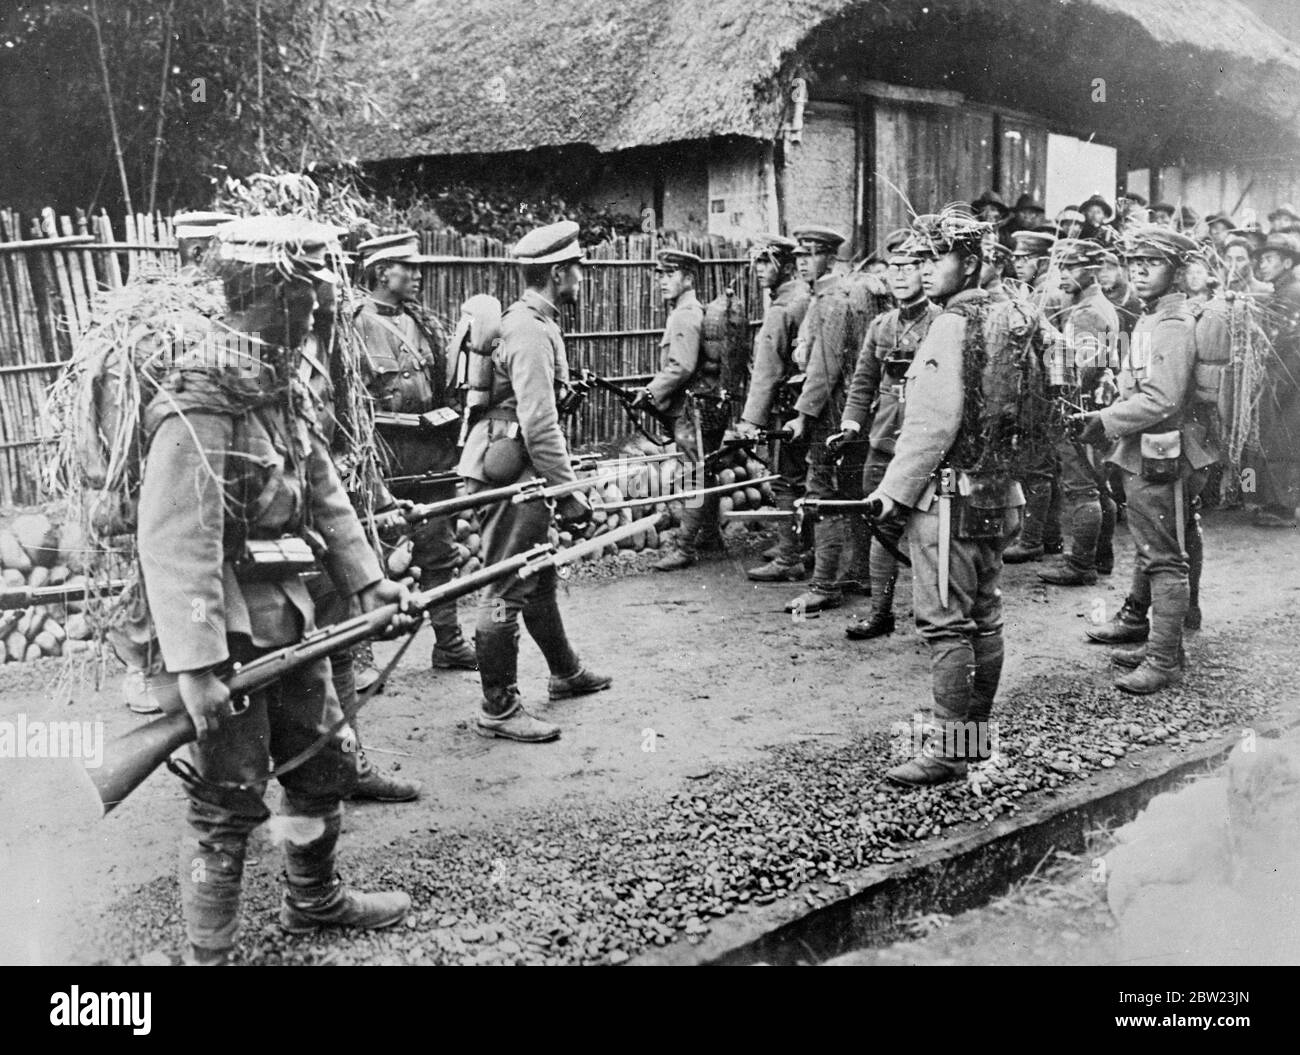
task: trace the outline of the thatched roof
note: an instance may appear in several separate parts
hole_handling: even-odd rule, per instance
[[[1160,112],[1187,107],[1250,113],[1294,133],[1300,126],[1300,48],[1263,23],[1239,0],[759,0],[460,0],[391,0],[388,17],[354,61],[353,76],[384,79],[384,115],[360,114],[342,145],[362,160],[434,155],[501,153],[582,143],[603,151],[727,135],[768,139],[780,128],[788,79],[797,72],[810,74],[817,92],[819,52],[833,53],[846,40],[894,40],[905,59],[921,55],[932,76],[946,82],[945,56],[962,47],[967,27],[984,26],[972,39],[1019,41],[1017,55],[1052,75],[1057,57],[1074,61],[1079,73],[1108,78],[1119,91],[1129,79],[1142,88],[1131,100]],[[1036,94],[1007,104],[1035,110],[1061,92]],[[1087,83],[1069,85],[1069,92],[1086,100]]]

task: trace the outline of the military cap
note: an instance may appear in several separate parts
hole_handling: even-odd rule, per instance
[[[579,240],[580,227],[576,222],[565,220],[532,230],[521,238],[511,249],[511,255],[522,265],[563,263],[582,260],[583,255]]]
[[[1084,224],[1088,221],[1083,213],[1073,206],[1068,206],[1059,212],[1056,218],[1056,225],[1067,223]]]
[[[1031,257],[1047,255],[1051,250],[1056,240],[1054,235],[1046,231],[1017,231],[1012,234],[1013,246],[1012,257]]]
[[[811,250],[813,246],[836,252],[846,239],[844,235],[830,227],[815,225],[806,225],[795,229],[792,233],[801,246]]]
[[[792,260],[798,247],[793,239],[778,235],[764,235],[757,239],[750,249],[749,254],[752,261],[767,260],[779,266]]]
[[[1108,221],[1114,218],[1114,208],[1103,198],[1098,194],[1094,194],[1082,203],[1079,207],[1079,211],[1086,214],[1088,207],[1095,205],[1099,206],[1103,209],[1105,221]]]
[[[1150,206],[1149,212],[1153,214],[1164,212],[1171,217],[1175,215],[1177,211],[1175,207],[1171,204],[1166,202],[1157,202]]]
[[[999,265],[1004,265],[1011,258],[1011,249],[995,238],[986,237],[982,242],[982,254],[985,261]]]
[[[1253,255],[1258,256],[1271,251],[1287,256],[1294,262],[1300,260],[1300,235],[1290,232],[1276,231],[1268,234],[1264,242],[1253,251]]]
[[[1134,191],[1125,190],[1118,193],[1117,200],[1126,200],[1134,203],[1140,206],[1146,207],[1148,203],[1146,198],[1139,193]]]
[[[940,213],[919,215],[913,220],[912,236],[904,247],[919,256],[940,256],[956,250],[963,250],[972,255],[979,254],[981,242],[994,229],[989,223],[978,220],[967,205],[961,202],[945,207]]]
[[[1108,248],[1103,248],[1100,257],[1100,262],[1106,264],[1118,267],[1120,263],[1119,255],[1113,250]]]
[[[906,228],[899,228],[888,233],[883,244],[883,255],[888,256],[897,253],[911,237],[911,232]]]
[[[1002,216],[1009,216],[1010,210],[1001,196],[991,189],[986,191],[977,199],[970,203],[972,209],[977,215],[984,206],[992,206],[997,209]]]
[[[1233,239],[1243,241],[1253,250],[1263,245],[1266,239],[1264,232],[1255,224],[1231,229],[1228,233],[1229,239]]]
[[[414,231],[405,231],[372,238],[358,244],[357,251],[361,255],[363,268],[367,268],[383,262],[397,262],[411,264],[427,262],[433,258],[419,253],[419,237]]]
[[[239,219],[237,215],[216,211],[184,211],[173,215],[172,222],[175,236],[178,240],[198,238],[207,238],[213,236],[217,227]]]
[[[253,265],[271,265],[287,277],[335,283],[339,281],[338,275],[329,267],[329,258],[340,254],[339,238],[344,233],[341,229],[295,216],[268,215],[247,217],[217,227],[214,232],[219,244],[218,260]]]
[[[1160,225],[1148,225],[1129,232],[1125,238],[1121,253],[1128,259],[1158,257],[1179,265],[1198,249],[1197,243],[1185,234]]]
[[[1076,266],[1092,267],[1101,265],[1105,249],[1098,243],[1089,239],[1061,239],[1053,246],[1053,256],[1057,264],[1067,267]]]
[[[1212,214],[1206,218],[1206,223],[1207,227],[1212,227],[1216,224],[1222,224],[1231,229],[1234,225],[1232,218],[1222,212]]]
[[[703,262],[702,258],[692,252],[671,248],[665,248],[658,251],[656,261],[655,271],[662,273],[669,273],[679,270],[695,272],[702,266]]]
[[[1042,203],[1038,201],[1029,193],[1023,193],[1017,200],[1014,207],[1016,211],[1030,210],[1045,213],[1045,208]]]
[[[1267,218],[1271,224],[1279,217],[1285,217],[1295,221],[1300,221],[1300,212],[1297,212],[1296,207],[1288,203],[1284,203],[1269,213]]]

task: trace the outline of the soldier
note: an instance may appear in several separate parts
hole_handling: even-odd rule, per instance
[[[996,192],[990,189],[982,193],[980,197],[971,203],[971,208],[977,217],[983,222],[990,224],[997,237],[1003,244],[1010,245],[1011,231],[1009,221],[1012,213],[1002,197]]]
[[[376,406],[376,429],[389,455],[387,465],[393,475],[405,477],[445,473],[455,468],[458,417],[450,381],[446,338],[436,318],[417,303],[418,265],[426,259],[418,253],[418,235],[409,231],[372,239],[357,246],[369,291],[352,321],[364,345],[363,375]],[[420,568],[420,588],[429,589],[448,583],[455,572],[457,555],[452,517],[428,517],[412,528],[412,565]],[[463,636],[455,600],[428,611],[435,636],[430,662],[433,668],[474,670],[478,667],[475,653]],[[423,503],[453,497],[458,484],[453,480],[434,483],[408,481],[390,488],[394,499]]]
[[[935,216],[919,217],[913,227],[923,245],[921,277],[926,296],[941,308],[905,376],[906,411],[893,458],[871,499],[879,503],[881,516],[906,515],[913,575],[913,606],[917,627],[929,647],[933,696],[932,722],[918,756],[887,771],[887,779],[906,785],[938,784],[965,775],[967,759],[989,754],[989,719],[1002,668],[1001,551],[1019,526],[1023,495],[1008,471],[998,466],[1016,427],[1017,407],[1006,405],[1007,379],[1020,377],[1019,357],[1005,355],[1008,346],[985,342],[989,295],[979,288],[982,240],[987,227],[955,208]]]
[[[1241,229],[1234,229],[1224,243],[1221,253],[1223,263],[1222,278],[1224,291],[1236,294],[1266,295],[1272,293],[1272,286],[1255,278],[1252,255],[1256,247]],[[1261,246],[1265,240],[1258,242]]]
[[[1293,232],[1300,228],[1300,212],[1295,206],[1288,203],[1278,207],[1268,214],[1267,218],[1270,226],[1269,233],[1284,232],[1282,233]]]
[[[1300,235],[1288,232],[1270,233],[1257,255],[1260,278],[1271,284],[1274,292],[1266,303],[1270,334],[1275,352],[1266,369],[1265,389],[1260,408],[1260,441],[1262,457],[1260,504],[1255,520],[1257,526],[1271,528],[1292,528],[1297,525],[1296,510],[1300,502],[1300,283],[1295,268],[1300,259]]]
[[[1203,428],[1193,418],[1196,318],[1177,286],[1180,270],[1198,246],[1190,237],[1154,224],[1131,234],[1123,249],[1135,288],[1147,308],[1138,324],[1118,377],[1119,397],[1112,406],[1077,416],[1079,441],[1093,445],[1114,444],[1106,459],[1122,468],[1130,529],[1136,548],[1136,574],[1145,579],[1152,609],[1146,648],[1113,656],[1118,665],[1131,669],[1116,679],[1116,687],[1131,694],[1151,694],[1179,681],[1184,663],[1182,636],[1190,604],[1187,524],[1191,497],[1202,491],[1208,467],[1216,460]],[[1128,601],[1109,629],[1121,631],[1145,620]],[[1107,637],[1089,632],[1094,641]]]
[[[892,459],[903,420],[903,379],[940,308],[931,303],[922,287],[920,258],[906,232],[899,232],[905,237],[895,240],[889,258],[890,287],[899,307],[875,317],[871,322],[851,381],[839,432],[828,443],[866,432],[869,449],[864,469],[862,491],[869,494],[879,486]],[[899,547],[904,523],[898,518],[887,518],[876,523],[877,540],[870,550],[871,609],[867,619],[858,619],[845,630],[852,640],[865,640],[894,633],[893,599],[898,572],[898,561],[884,546]],[[989,243],[1003,250],[1000,242]]]
[[[1081,239],[1093,241],[1103,246],[1113,244],[1117,233],[1113,225],[1116,210],[1103,198],[1098,193],[1081,203],[1079,211],[1083,213],[1086,222],[1079,235]]]
[[[1001,303],[1011,300],[1012,294],[1005,283],[1011,264],[1011,250],[994,238],[986,238],[982,244],[982,261],[980,277],[980,288],[989,293],[991,303]]]
[[[1098,274],[1098,283],[1106,297],[1115,309],[1118,323],[1123,338],[1126,342],[1142,312],[1142,302],[1128,282],[1117,253],[1111,249],[1103,249]]]
[[[1090,410],[1107,405],[1110,396],[1103,393],[1103,379],[1118,355],[1119,326],[1115,309],[1101,291],[1097,277],[1104,249],[1093,241],[1058,242],[1056,252],[1062,290],[1072,299],[1064,324],[1064,342],[1056,347],[1056,372],[1049,368],[1049,382],[1070,402]],[[1062,566],[1038,572],[1040,580],[1059,586],[1094,585],[1099,574],[1109,574],[1114,566],[1113,539],[1117,507],[1107,492],[1102,468],[1088,448],[1063,435],[1057,444],[1063,506],[1071,537],[1071,546]]]
[[[860,498],[861,475],[866,455],[866,442],[854,438],[832,453],[825,442],[837,429],[860,343],[849,298],[840,278],[831,271],[845,236],[829,228],[810,225],[793,231],[800,247],[805,274],[812,282],[812,299],[799,334],[807,364],[807,376],[795,407],[796,416],[787,424],[795,440],[809,443],[805,491],[809,498]],[[813,612],[839,606],[845,586],[842,570],[852,566],[855,556],[848,517],[834,516],[819,519],[814,526],[814,568],[808,590],[786,604],[786,612]]]
[[[568,383],[569,369],[559,323],[560,305],[575,303],[580,292],[582,254],[577,223],[564,221],[530,231],[510,251],[523,269],[525,292],[503,315],[500,342],[491,355],[493,372],[488,409],[472,424],[458,468],[470,493],[538,477],[555,486],[575,480],[557,409],[556,390]],[[480,595],[475,642],[484,699],[475,730],[482,736],[541,743],[559,738],[559,726],[537,719],[524,710],[517,684],[519,616],[543,654],[549,669],[548,697],[553,702],[610,688],[613,678],[587,670],[569,643],[557,601],[557,572],[550,567],[528,578],[510,577],[486,587]],[[500,502],[483,512],[483,563],[494,563],[523,552],[547,540],[552,515],[545,502]],[[590,507],[577,491],[561,497],[557,511],[564,522],[581,527],[590,517]]]
[[[312,603],[292,558],[248,570],[253,550],[289,550],[285,535],[312,540],[340,593],[366,610],[407,599],[405,589],[385,580],[340,483],[305,394],[296,381],[297,352],[311,322],[314,281],[332,281],[324,260],[331,229],[294,218],[255,217],[222,228],[218,268],[229,307],[222,328],[259,351],[260,371],[233,379],[207,367],[175,369],[145,412],[146,453],[139,503],[138,540],[145,595],[166,670],[177,677],[179,697],[199,733],[190,755],[199,779],[187,783],[189,835],[180,855],[182,905],[189,943],[186,961],[202,965],[229,962],[238,929],[240,887],[248,835],[270,815],[262,801],[269,760],[279,764],[305,749],[343,718],[325,659],[286,674],[273,688],[253,693],[241,714],[233,713],[230,693],[218,675],[271,649],[295,642],[314,628]],[[279,923],[289,933],[306,933],[325,926],[386,927],[402,921],[411,901],[405,893],[365,894],[344,887],[334,868],[344,797],[357,777],[350,732],[345,725],[305,762],[280,778],[288,811],[304,821],[307,841],[285,843],[286,888]]]
[[[1230,232],[1235,228],[1235,224],[1230,216],[1223,213],[1216,213],[1209,216],[1206,221],[1208,233],[1214,250],[1216,254],[1221,254],[1225,246]]]
[[[1147,199],[1137,191],[1121,190],[1117,195],[1115,225],[1122,231],[1130,222],[1135,213],[1139,211],[1145,212],[1147,205]]]
[[[1050,229],[1044,228],[1039,229],[1052,234],[1061,239],[1076,239],[1080,237],[1087,220],[1083,213],[1071,204],[1057,214],[1055,222]]]
[[[754,249],[754,264],[761,286],[769,292],[771,298],[755,341],[753,363],[745,406],[737,430],[740,435],[753,438],[763,428],[779,428],[793,408],[793,391],[787,383],[796,372],[793,356],[794,343],[810,302],[809,288],[797,277],[794,253],[798,246],[794,240],[775,235],[769,236]],[[802,496],[806,472],[807,442],[781,441],[777,446],[774,468],[782,478],[773,485],[776,508],[792,511],[795,499]],[[802,579],[807,575],[802,560],[802,540],[792,521],[781,528],[777,551],[767,563],[746,572],[751,580],[766,582]]]
[[[1172,228],[1176,226],[1175,217],[1178,211],[1175,206],[1167,202],[1157,202],[1150,207],[1149,214],[1152,225]]]
[[[703,340],[704,310],[695,292],[695,282],[703,262],[695,253],[666,248],[658,253],[656,266],[661,294],[670,311],[661,343],[660,366],[656,375],[636,396],[632,406],[652,406],[673,421],[673,435],[678,448],[692,459],[697,469],[695,486],[705,486],[703,458],[721,445],[727,426],[725,416],[703,401],[716,392],[719,364],[708,361]],[[722,548],[718,514],[719,502],[717,495],[686,500],[676,538],[653,568],[665,572],[687,568],[695,562],[700,548]],[[692,399],[699,394],[701,403]]]

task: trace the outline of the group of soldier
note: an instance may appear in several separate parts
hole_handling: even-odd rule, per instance
[[[1003,664],[1001,573],[1004,559],[1036,560],[1049,550],[1054,491],[1071,541],[1064,563],[1042,575],[1059,586],[1091,583],[1114,566],[1115,498],[1122,496],[1135,546],[1134,584],[1122,611],[1092,637],[1143,646],[1117,655],[1120,690],[1151,694],[1179,680],[1200,538],[1195,500],[1216,457],[1192,406],[1198,343],[1209,339],[1215,313],[1190,308],[1189,281],[1205,250],[1176,226],[1128,222],[1117,235],[1099,234],[1116,212],[1085,202],[1078,231],[1034,222],[1035,202],[1017,202],[1015,220],[985,199],[920,217],[848,273],[837,265],[845,236],[821,225],[760,239],[751,257],[766,303],[739,421],[730,421],[703,333],[702,259],[677,248],[657,254],[661,293],[670,308],[659,371],[630,402],[671,423],[679,447],[699,464],[729,436],[770,441],[776,506],[787,513],[819,501],[855,503],[811,518],[811,541],[792,514],[751,579],[809,582],[789,611],[835,607],[850,592],[870,594],[871,609],[847,629],[859,641],[893,633],[895,582],[910,563],[914,622],[929,648],[933,705],[924,749],[886,774],[913,787],[961,778],[969,762],[950,732],[988,724]],[[296,669],[234,714],[223,676],[235,665],[356,612],[396,603],[395,630],[416,622],[407,588],[387,578],[332,459],[342,232],[304,219],[202,215],[178,223],[182,252],[225,290],[224,330],[255,336],[259,370],[237,379],[198,369],[171,370],[148,408],[137,527],[142,579],[162,662],[198,732],[180,870],[189,963],[227,963],[234,946],[248,834],[268,816],[262,799],[270,763],[298,762],[281,777],[287,810],[305,823],[286,847],[282,927],[294,934],[332,926],[391,927],[410,909],[406,894],[356,892],[335,874],[342,799],[412,800],[421,788],[368,761],[355,730],[359,670],[349,650]],[[483,406],[458,438],[448,340],[421,303],[419,238],[406,231],[355,246],[362,293],[349,321],[364,345],[358,370],[373,400],[391,481],[365,497],[377,520],[461,490],[472,495],[536,477],[552,487],[575,481],[560,410],[570,377],[559,314],[580,295],[583,252],[574,222],[536,228],[513,247],[525,291],[501,316]],[[483,698],[473,727],[484,736],[532,743],[556,739],[559,727],[525,711],[516,673],[521,621],[547,660],[551,701],[607,690],[613,680],[583,663],[564,629],[554,567],[533,575],[500,577],[480,591],[472,646],[451,603],[432,608],[433,667],[478,670]],[[546,542],[554,520],[579,528],[592,513],[579,488],[550,503],[490,502],[482,506],[482,560],[490,566]],[[1225,254],[1251,232],[1233,232],[1216,245],[1228,264],[1222,286],[1295,303],[1300,238],[1278,230],[1250,244],[1245,271]],[[656,569],[677,572],[723,541],[715,492],[688,501]],[[411,527],[422,589],[449,582],[457,562],[452,519],[435,515]],[[290,536],[310,538],[315,566],[260,564],[252,575],[242,548]],[[1295,480],[1278,469],[1266,514],[1294,518]],[[1294,388],[1277,385],[1280,427],[1296,429]],[[1127,327],[1144,354],[1113,357]],[[321,749],[320,730],[339,730]]]

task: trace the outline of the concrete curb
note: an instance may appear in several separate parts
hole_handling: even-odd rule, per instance
[[[1234,735],[1192,750],[1161,747],[1104,771],[1022,812],[1019,816],[927,846],[908,861],[887,865],[875,865],[845,875],[841,882],[848,892],[818,907],[811,908],[803,887],[777,902],[713,921],[711,933],[695,946],[684,940],[633,957],[629,965],[652,966],[790,964],[820,961],[861,946],[891,941],[905,920],[929,911],[953,914],[982,905],[1034,870],[1043,857],[1054,849],[1081,848],[1085,833],[1105,823],[1115,826],[1132,818],[1155,796],[1191,776],[1221,764],[1239,740]],[[1257,735],[1268,738],[1300,724],[1300,718],[1258,726]]]

